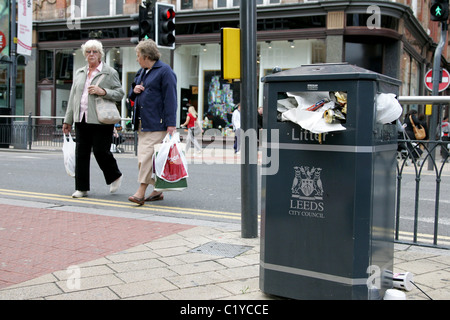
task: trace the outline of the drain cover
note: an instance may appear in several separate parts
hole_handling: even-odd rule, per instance
[[[215,242],[213,241],[200,246],[189,251],[189,252],[207,254],[228,257],[234,257],[243,253],[251,249],[253,247],[249,246],[238,245],[223,243]]]

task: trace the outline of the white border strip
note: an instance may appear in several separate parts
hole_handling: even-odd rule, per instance
[[[387,151],[397,150],[397,144],[392,144],[373,146],[356,146],[334,145],[326,145],[304,144],[278,143],[268,143],[263,145],[263,147],[270,149],[298,150],[313,151],[331,151],[336,152],[359,153],[374,153],[378,152]]]
[[[274,271],[286,273],[308,277],[323,280],[335,282],[347,285],[367,285],[367,278],[358,278],[354,279],[323,273],[307,270],[284,266],[267,263],[260,261],[260,265],[262,268]]]

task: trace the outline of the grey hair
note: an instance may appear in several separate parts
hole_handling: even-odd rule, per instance
[[[145,40],[141,40],[137,45],[135,49],[135,51],[140,53],[143,56],[148,58],[153,61],[156,61],[160,59],[161,55],[161,54],[158,49],[156,43],[151,39],[147,39]]]
[[[102,43],[100,41],[96,40],[89,40],[81,46],[82,52],[84,57],[87,57],[86,52],[87,49],[93,49],[99,51],[101,54],[100,60],[103,60],[104,56],[104,52]]]

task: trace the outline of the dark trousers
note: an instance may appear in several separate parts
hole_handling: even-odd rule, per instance
[[[111,184],[122,175],[118,167],[117,162],[110,150],[112,141],[113,129],[114,125],[87,124],[85,121],[76,123],[76,156],[75,179],[75,189],[81,191],[90,191],[90,169],[91,149],[93,152],[96,160],[99,166],[102,171],[107,185]]]
[[[442,158],[446,158],[447,157],[449,153],[449,148],[448,150],[447,146],[450,142],[450,137],[448,136],[443,136],[442,139],[443,142],[441,146],[441,154]]]

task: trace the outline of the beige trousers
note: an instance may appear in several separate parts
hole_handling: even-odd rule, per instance
[[[138,130],[138,135],[138,165],[139,171],[138,178],[138,182],[141,183],[154,185],[156,181],[152,178],[153,162],[152,158],[155,150],[155,145],[162,143],[163,140],[167,133],[166,131],[162,131],[146,132]]]

